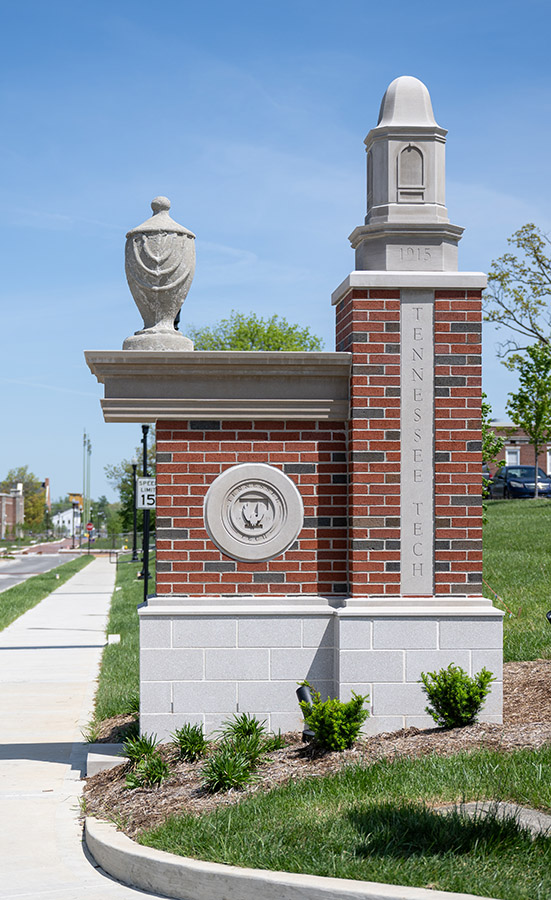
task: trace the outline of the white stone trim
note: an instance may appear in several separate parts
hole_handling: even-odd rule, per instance
[[[481,272],[411,271],[373,271],[363,270],[352,272],[346,277],[332,294],[332,304],[336,305],[352,288],[374,288],[395,289],[408,288],[446,290],[483,290],[487,284],[487,275]]]
[[[349,380],[352,357],[350,353],[301,352],[181,351],[86,351],[85,356],[88,365],[99,382],[105,385],[105,398],[101,401],[105,420],[111,422],[143,422],[166,418],[199,420],[304,419],[346,420],[349,414]]]

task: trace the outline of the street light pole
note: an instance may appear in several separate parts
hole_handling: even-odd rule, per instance
[[[77,505],[78,505],[76,501],[72,501],[72,549],[75,549],[75,512]]]
[[[132,556],[131,561],[134,562],[138,561],[137,544],[137,513],[136,500],[137,478],[136,474],[137,468],[137,462],[134,458],[132,461],[133,479],[133,535]]]

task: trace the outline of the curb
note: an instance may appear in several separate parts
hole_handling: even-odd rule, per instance
[[[292,900],[481,900],[474,895],[387,884],[238,867],[181,857],[137,844],[109,823],[88,816],[85,821],[85,842],[91,855],[104,871],[122,883],[177,900],[231,900]]]

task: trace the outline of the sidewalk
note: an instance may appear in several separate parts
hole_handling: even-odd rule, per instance
[[[84,853],[78,816],[81,784],[87,749],[80,732],[91,716],[95,682],[105,640],[105,630],[116,569],[107,559],[97,559],[0,633],[0,899],[9,900],[32,898],[47,900],[130,900],[156,896],[122,886],[93,866]]]

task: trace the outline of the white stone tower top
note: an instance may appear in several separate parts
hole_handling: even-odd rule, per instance
[[[463,232],[462,228],[450,224],[445,203],[445,142],[447,131],[438,125],[434,117],[428,88],[419,80],[411,76],[401,76],[390,84],[382,100],[377,126],[370,131],[365,140],[367,155],[367,212],[364,225],[355,229],[350,238],[353,247],[356,251],[356,270],[390,270],[457,271],[457,244]]]
[[[401,76],[392,81],[384,95],[381,104],[377,126],[428,126],[432,128],[439,127],[435,121],[429,92],[425,85],[418,79],[412,76]],[[447,133],[444,129],[440,129],[443,136]]]

